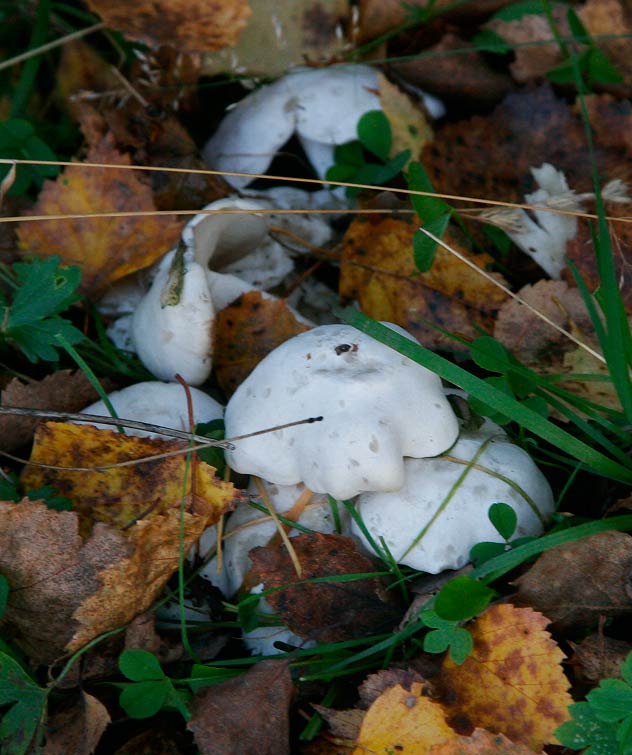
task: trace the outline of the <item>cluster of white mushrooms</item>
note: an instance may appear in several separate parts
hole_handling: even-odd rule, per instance
[[[351,534],[370,550],[365,534],[342,504],[332,508],[332,501],[351,501],[373,541],[400,563],[431,574],[465,565],[473,544],[500,540],[487,515],[491,503],[506,502],[517,512],[517,537],[539,534],[554,506],[549,485],[526,452],[511,443],[499,427],[488,422],[475,432],[461,428],[437,375],[351,327],[326,323],[292,338],[270,353],[238,388],[224,411],[227,439],[312,417],[323,417],[319,422],[295,425],[238,441],[225,457],[235,472],[253,476],[249,492],[289,520],[313,531]],[[210,375],[212,364],[212,327],[215,313],[247,290],[265,290],[279,283],[293,267],[291,257],[269,233],[271,222],[319,246],[330,240],[330,227],[316,216],[261,214],[264,209],[305,207],[322,200],[324,193],[309,194],[292,189],[276,189],[245,197],[233,196],[214,203],[185,227],[180,246],[166,255],[148,274],[137,275],[114,288],[101,303],[102,312],[115,319],[109,333],[117,345],[136,352],[157,381],[132,386],[109,396],[118,416],[187,431],[188,415],[184,388],[172,382],[177,373],[191,386],[201,386]],[[333,160],[334,145],[355,138],[355,123],[365,111],[380,108],[374,69],[359,66],[292,75],[248,97],[231,113],[204,150],[213,168],[262,173],[282,143],[295,131],[321,177]],[[222,569],[213,555],[217,535],[214,527],[203,535],[196,552],[210,555],[201,573],[230,597],[244,590],[261,591],[261,585],[249,585],[250,549],[268,543],[278,530],[272,516],[242,502],[228,519],[224,533]],[[302,643],[284,627],[261,627],[243,638],[254,653],[274,653],[274,641]],[[200,390],[191,388],[196,423],[223,417],[223,407]],[[101,401],[84,409],[89,414],[108,415],[105,405]],[[270,126],[253,125],[253,106]],[[327,106],[320,103],[325,85],[331,89]],[[260,149],[249,153],[253,128]],[[541,184],[556,177],[546,172],[536,175]],[[343,118],[331,106],[331,98],[340,103]],[[233,185],[243,188],[247,179],[232,178]],[[163,610],[163,621],[174,615],[174,608]]]

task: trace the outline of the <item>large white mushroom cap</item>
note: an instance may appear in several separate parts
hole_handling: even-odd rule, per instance
[[[554,501],[549,483],[527,453],[492,428],[486,432],[464,432],[449,454],[433,459],[407,459],[405,483],[399,491],[387,493],[365,493],[358,497],[356,507],[367,529],[376,541],[383,537],[390,552],[397,562],[433,574],[449,569],[459,569],[467,563],[472,546],[483,541],[503,542],[487,516],[492,503],[505,502],[513,508],[517,516],[516,538],[540,534],[554,509]],[[354,520],[351,531],[369,547],[368,542]]]
[[[268,355],[238,388],[227,406],[225,419],[228,438],[311,417],[323,416],[322,422],[297,426],[238,441],[234,450],[227,452],[227,462],[238,472],[254,474],[277,484],[287,485],[302,482],[313,491],[346,500],[365,490],[395,491],[404,484],[403,456],[434,456],[448,449],[458,437],[458,422],[443,392],[438,376],[352,327],[345,325],[322,325],[288,340]],[[398,326],[390,326],[402,334],[409,335]]]

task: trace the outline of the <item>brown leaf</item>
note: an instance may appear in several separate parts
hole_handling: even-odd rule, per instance
[[[399,685],[408,690],[411,689],[413,683],[419,683],[427,686],[426,680],[416,671],[412,669],[395,668],[381,670],[368,676],[362,683],[358,689],[359,695],[363,706],[368,707],[386,690],[394,686]]]
[[[289,709],[293,688],[288,662],[284,660],[263,660],[241,676],[204,689],[197,693],[191,705],[192,718],[187,724],[202,755],[289,755]]]
[[[312,706],[320,715],[328,725],[330,734],[338,739],[347,740],[352,744],[357,739],[366,711],[362,709],[356,708],[344,710],[336,710],[320,705],[312,704]]]
[[[182,223],[169,217],[146,216],[137,218],[86,218],[21,222],[18,234],[22,248],[38,255],[59,255],[64,264],[76,264],[82,268],[81,290],[85,293],[95,293],[115,281],[152,263],[172,247],[177,240]],[[133,171],[121,169],[83,168],[79,166],[70,166],[54,181],[46,181],[31,214],[42,215],[129,211],[155,211],[155,207],[150,189]],[[130,165],[129,157],[118,152],[107,138],[90,149],[86,157],[86,162]]]
[[[444,99],[458,99],[460,106],[466,101],[473,104],[480,103],[496,103],[513,88],[512,81],[508,75],[492,67],[484,56],[468,42],[454,34],[450,33],[444,35],[439,43],[429,48],[423,52],[434,54],[431,66],[426,58],[416,58],[400,61],[394,60],[388,67],[402,77],[405,81],[438,94]],[[450,54],[455,50],[469,50],[469,53]]]
[[[293,585],[298,581],[294,566],[283,544],[276,546],[259,547],[250,551],[249,555],[254,565],[252,570],[256,582],[263,581],[266,589],[290,585],[265,597],[267,601],[294,633],[305,638],[312,638],[325,642],[335,642],[387,631],[401,616],[401,612],[391,603],[386,602],[389,598],[379,578],[371,577],[348,581]],[[359,551],[355,541],[348,537],[334,534],[309,533],[292,537],[292,544],[302,568],[302,580],[376,571],[373,562]]]
[[[527,89],[511,94],[488,116],[478,116],[436,128],[435,140],[425,148],[421,158],[436,191],[480,198],[522,202],[526,192],[534,191],[534,184],[529,168],[547,162],[564,171],[570,187],[579,192],[592,191],[591,161],[583,158],[587,153],[584,128],[579,111],[556,96],[548,83],[534,89]],[[629,181],[632,176],[632,145],[629,140],[632,105],[627,102],[617,102],[607,95],[589,95],[586,99],[589,109],[591,125],[595,131],[597,169],[604,182],[616,178]],[[607,124],[600,123],[609,114]]]
[[[477,728],[470,737],[460,737],[456,740],[432,746],[427,755],[545,755],[545,752],[535,753],[531,749],[520,743],[514,743],[501,734],[493,734],[486,730]]]
[[[420,274],[414,263],[412,248],[414,234],[418,227],[418,222],[388,217],[375,219],[353,221],[344,237],[342,249],[340,291],[341,296],[358,300],[363,311],[375,319],[393,322],[404,327],[429,348],[459,349],[458,344],[429,325],[428,321],[439,327],[466,337],[475,337],[478,333],[474,324],[491,331],[493,316],[507,297],[501,290],[482,277],[474,274],[471,269],[446,250],[438,249],[431,270]],[[473,255],[459,245],[454,236],[448,233],[445,241],[483,269],[493,261],[487,254]],[[499,281],[503,282],[502,276],[494,274]]]
[[[469,628],[473,638],[473,650],[463,664],[457,665],[449,655],[445,657],[440,681],[444,688],[449,707],[450,720],[458,720],[461,728],[468,720],[473,726],[481,726],[495,733],[501,733],[536,750],[542,749],[543,744],[556,742],[553,731],[569,717],[568,706],[573,701],[567,691],[569,684],[561,668],[564,655],[545,629],[550,620],[530,609],[518,608],[510,604],[499,604],[491,607],[481,614]]]
[[[41,755],[91,755],[96,748],[104,732],[111,720],[107,710],[103,704],[93,696],[81,691],[75,704],[56,713],[49,717],[46,724],[46,742]]]
[[[189,751],[188,743],[183,744],[182,748],[178,746],[174,732],[165,728],[157,727],[152,721],[152,728],[133,737],[115,751],[112,755],[181,755],[185,752]]]
[[[512,598],[516,603],[531,606],[547,615],[557,631],[563,632],[594,626],[602,615],[610,617],[632,613],[632,599],[629,586],[632,569],[632,538],[624,533],[608,531],[555,547],[543,553],[535,564],[515,582],[520,591]]]
[[[595,683],[604,678],[621,678],[621,666],[632,649],[632,645],[627,642],[603,635],[598,632],[587,637],[578,644],[570,643],[574,650],[571,662],[579,671],[581,677]]]
[[[235,390],[266,355],[286,340],[310,328],[297,320],[284,301],[265,299],[259,291],[252,291],[242,295],[230,305],[218,313],[214,331],[215,340],[213,352],[214,368],[219,385],[228,394],[232,394]]]
[[[188,51],[212,51],[236,44],[251,14],[247,0],[160,0],[142,1],[131,4],[122,0],[88,0],[89,8],[99,15],[108,26],[124,33],[127,37],[141,42],[150,47],[169,45]]]
[[[17,378],[12,379],[0,395],[0,403],[7,407],[23,407],[64,412],[77,412],[97,399],[98,395],[82,371],[60,370],[38,381],[23,383]],[[10,451],[31,442],[36,426],[41,420],[37,417],[22,417],[7,415],[0,415],[0,449]],[[110,388],[110,381],[107,381],[104,387],[106,391]]]

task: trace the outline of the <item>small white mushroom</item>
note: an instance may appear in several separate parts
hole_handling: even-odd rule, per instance
[[[540,534],[554,509],[554,500],[548,482],[527,453],[509,441],[502,431],[489,423],[484,431],[464,432],[448,454],[432,459],[407,459],[405,483],[399,491],[387,493],[364,493],[357,498],[356,507],[368,531],[377,542],[382,538],[396,561],[419,570],[435,574],[447,569],[459,569],[468,562],[471,548],[480,541],[503,542],[487,516],[492,503],[505,502],[513,508],[517,516],[516,537]],[[370,547],[357,524],[352,521],[352,532]]]
[[[148,381],[135,384],[109,394],[108,397],[119,417],[183,431],[189,430],[187,398],[184,388],[179,383],[166,383],[155,381]],[[194,422],[201,423],[223,418],[223,406],[199,389],[189,387],[192,403]],[[103,416],[111,416],[103,401],[98,401],[82,409],[84,413]],[[157,437],[154,433],[126,428],[126,434],[144,437]],[[111,425],[97,425],[98,428],[112,429]]]
[[[303,483],[313,491],[346,500],[365,490],[397,491],[404,483],[403,456],[423,457],[437,455],[450,447],[458,436],[458,422],[442,391],[440,377],[350,326],[344,325],[322,325],[288,340],[268,355],[238,388],[226,408],[226,434],[232,437],[311,417],[323,416],[322,422],[293,427],[240,441],[227,454],[228,463],[238,472],[254,474],[281,485]],[[390,325],[398,332],[408,335],[403,329]]]

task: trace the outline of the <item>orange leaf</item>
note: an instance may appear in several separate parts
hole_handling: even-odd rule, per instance
[[[433,745],[445,742],[456,742],[459,738],[446,722],[444,709],[440,704],[422,696],[422,683],[414,682],[409,691],[400,685],[387,689],[370,707],[363,721],[353,755],[391,755],[396,752],[405,755],[425,755]]]
[[[474,725],[505,734],[514,741],[523,743],[536,750],[541,749],[544,743],[555,742],[553,731],[569,717],[567,706],[573,702],[567,691],[569,684],[560,665],[565,656],[545,629],[550,620],[529,608],[517,608],[510,604],[492,606],[475,621],[471,628],[474,645],[472,653],[462,665],[457,665],[447,656],[445,660],[441,679],[451,700],[450,715],[468,720]]]
[[[95,521],[105,522],[119,528],[126,528],[139,518],[147,521],[155,515],[180,510],[186,474],[187,478],[186,496],[191,494],[191,474],[186,469],[185,453],[179,455],[101,471],[73,471],[66,469],[49,469],[32,465],[27,466],[20,480],[24,489],[37,489],[46,485],[53,485],[65,496],[70,498],[81,522],[81,534],[87,535]],[[123,435],[114,431],[98,429],[91,426],[62,423],[43,423],[38,427],[30,460],[37,463],[65,467],[87,467],[102,466],[186,448],[182,442],[167,441]],[[214,477],[214,468],[203,462],[196,462],[195,507],[199,501],[204,501],[215,513],[216,520],[225,511],[233,496],[233,486]]]
[[[42,255],[60,255],[64,264],[79,265],[82,270],[82,291],[92,293],[131,273],[148,266],[176,244],[181,223],[167,217],[144,216],[136,218],[86,218],[21,222],[18,233],[21,248]],[[98,212],[139,211],[156,211],[151,190],[132,170],[87,168],[70,166],[54,181],[47,181],[32,212],[36,215],[76,214],[81,215]],[[106,138],[88,151],[86,162],[129,165],[131,161],[111,146],[110,140]]]

